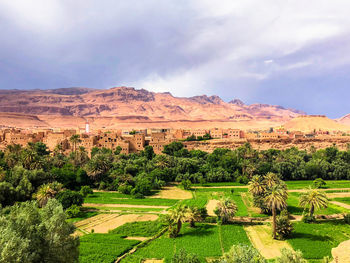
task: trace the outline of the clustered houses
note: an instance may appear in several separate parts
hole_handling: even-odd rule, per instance
[[[0,130],[0,149],[4,149],[7,145],[18,144],[25,147],[29,142],[42,142],[46,144],[50,151],[53,151],[58,144],[62,150],[66,152],[72,151],[73,146],[70,140],[71,136],[76,134],[80,135],[77,147],[84,147],[86,151],[90,153],[93,147],[106,148],[115,151],[119,146],[121,149],[121,153],[127,154],[142,151],[146,145],[152,146],[155,153],[160,154],[163,150],[165,145],[177,140],[183,140],[191,136],[196,138],[203,137],[208,134],[214,139],[222,139],[248,141],[261,140],[282,140],[301,139],[306,138],[311,139],[343,138],[348,135],[341,132],[317,131],[310,133],[304,133],[296,131],[288,131],[282,127],[267,131],[251,131],[245,132],[238,129],[196,129],[192,130],[178,129],[173,130],[167,129],[122,130],[106,131],[98,131],[95,133],[91,133],[89,128],[82,132],[80,129],[74,130],[65,130],[61,131],[45,130],[32,131],[15,129],[6,129]]]

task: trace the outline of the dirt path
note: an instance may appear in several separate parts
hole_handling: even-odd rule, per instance
[[[332,198],[339,198],[346,197],[350,197],[350,192],[340,192],[338,193],[327,193],[327,197],[331,199]]]
[[[147,259],[142,262],[144,263],[162,263],[165,261],[162,259]]]
[[[162,189],[159,193],[155,195],[150,197],[151,198],[159,198],[174,199],[178,200],[191,199],[192,197],[192,193],[188,191],[184,190],[181,189],[175,186],[170,186],[162,188]]]
[[[170,207],[171,206],[157,206],[141,205],[123,204],[104,204],[88,203],[84,203],[83,206],[86,207],[117,207],[134,208],[157,208],[166,209]]]
[[[340,243],[338,247],[332,249],[331,254],[332,252],[332,257],[334,258],[333,263],[343,263],[350,262],[350,240],[348,240],[341,243]]]
[[[339,206],[350,210],[350,205],[349,204],[341,203],[343,202],[334,201],[329,202],[331,203]]]
[[[130,240],[137,240],[142,242],[143,241],[147,240],[149,238],[145,237],[128,237],[130,236],[126,237],[125,239]]]
[[[260,213],[260,209],[257,207],[255,207],[249,199],[247,195],[251,193],[240,193],[241,195],[242,200],[244,204],[247,208],[249,216],[252,216],[252,214],[258,214]]]
[[[222,189],[229,188],[248,188],[248,186],[193,186],[190,188],[197,189],[216,188],[220,189],[221,187]]]
[[[280,256],[281,254],[280,250],[283,248],[287,248],[292,249],[292,248],[286,241],[274,240],[272,237],[270,227],[266,225],[257,225],[253,226],[245,226],[244,228],[249,238],[254,246],[259,251],[261,255],[267,259],[270,259],[275,258]]]
[[[214,212],[216,208],[218,203],[219,203],[219,200],[216,200],[212,199],[214,200],[209,200],[206,206],[207,211],[209,216],[216,216],[216,214]]]
[[[319,189],[317,190],[324,191],[350,191],[350,188],[328,188],[323,189]],[[292,190],[288,190],[288,192],[305,192],[308,190],[306,189],[290,189]]]

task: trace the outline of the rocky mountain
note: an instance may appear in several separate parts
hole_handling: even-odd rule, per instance
[[[338,119],[337,121],[342,124],[349,125],[350,125],[350,114],[348,114]]]
[[[245,115],[254,118],[276,118],[289,119],[301,114],[298,111],[265,104],[258,104],[246,105],[238,100],[228,103],[224,102],[220,97],[203,95],[187,98],[174,97],[169,93],[157,93],[126,87],[117,87],[105,90],[98,90],[82,88],[73,88],[49,90],[0,90],[0,112],[8,112],[41,115],[93,116],[146,116],[150,118],[160,118],[172,120],[177,120],[184,119],[188,120],[203,119],[207,120],[218,119],[224,120],[236,115]]]

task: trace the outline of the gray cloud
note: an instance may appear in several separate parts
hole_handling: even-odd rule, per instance
[[[96,88],[104,88],[120,85],[126,85],[158,91],[169,91],[178,96],[188,96],[206,93],[219,95],[228,100],[237,96],[250,103],[257,102],[280,104],[290,107],[297,107],[310,113],[322,111],[334,117],[350,112],[350,108],[340,106],[350,95],[345,90],[350,60],[349,49],[350,18],[347,13],[350,7],[350,3],[344,0],[326,1],[313,0],[307,1],[244,0],[240,1],[223,0],[219,2],[204,0],[181,1],[147,0],[142,1],[82,0],[78,1],[38,0],[34,2],[24,0],[0,1],[0,88],[54,88],[74,86],[86,86]],[[311,98],[312,94],[323,94],[316,100],[295,100],[291,91],[302,91],[304,95]],[[329,83],[332,87],[325,86],[321,83]],[[331,103],[337,100],[341,103]]]

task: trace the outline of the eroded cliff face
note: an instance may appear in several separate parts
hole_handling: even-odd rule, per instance
[[[221,121],[230,120],[245,120],[264,119],[282,121],[286,121],[299,115],[299,111],[291,109],[286,109],[280,106],[276,106],[264,104],[245,105],[243,102],[236,100],[230,103],[226,103],[219,97],[215,95],[211,96],[204,95],[187,98],[174,97],[169,93],[157,93],[125,87],[117,87],[112,89],[102,90],[97,90],[82,88],[76,88],[49,90],[34,90],[30,91],[12,90],[5,90],[0,91],[0,112],[5,112],[20,113],[38,115],[55,115],[89,117],[95,117],[102,116],[106,117],[117,116],[141,116],[149,118],[151,120],[160,119],[172,121],[177,120],[217,120]]]

